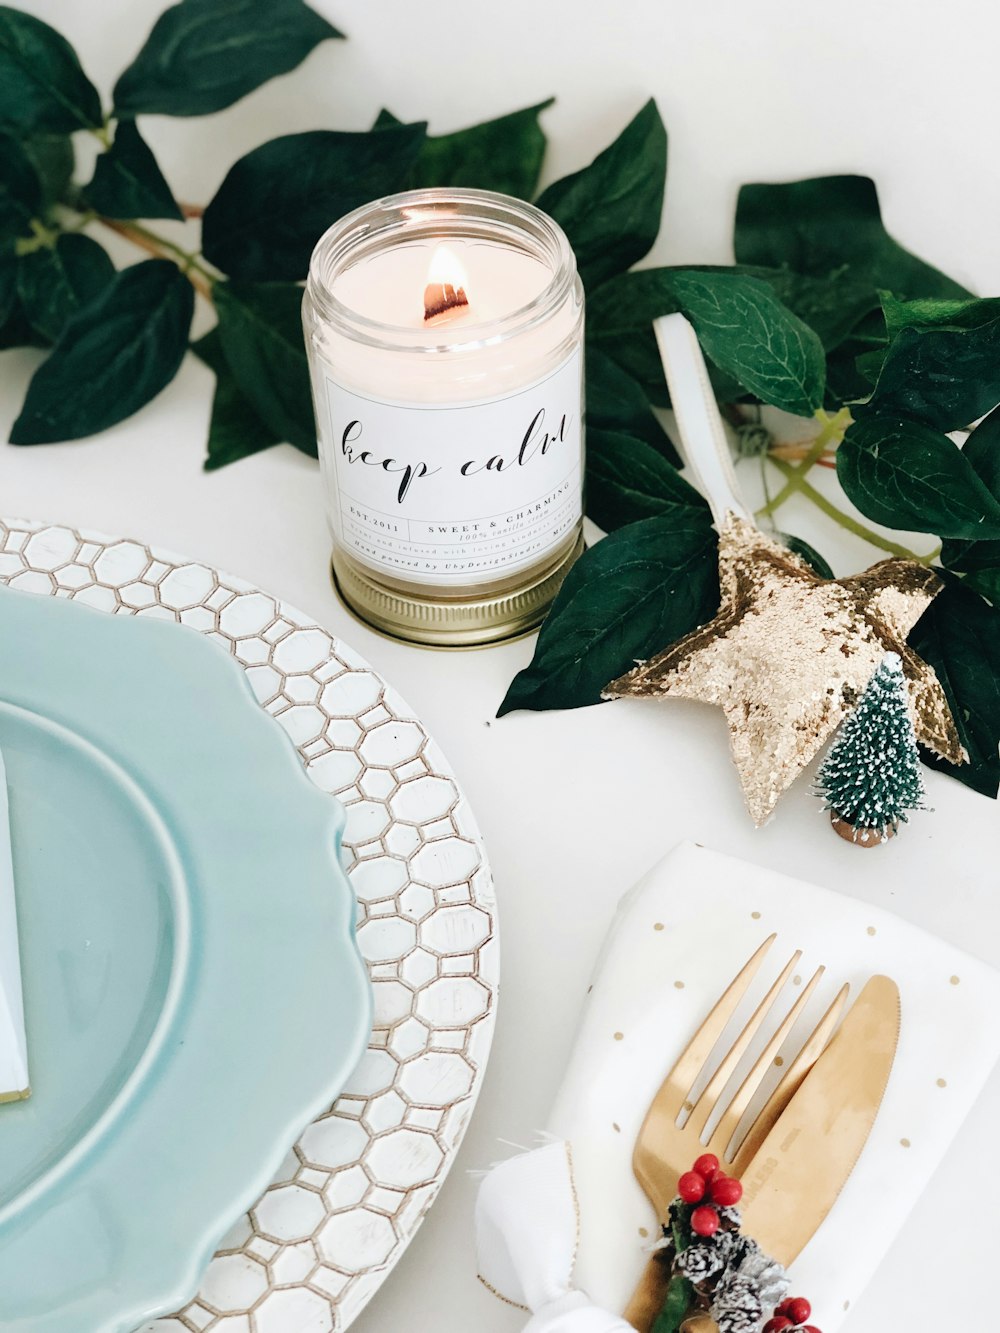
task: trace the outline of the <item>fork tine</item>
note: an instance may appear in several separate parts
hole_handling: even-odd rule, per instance
[[[737,1090],[716,1126],[707,1148],[725,1160],[729,1158],[727,1150],[743,1116],[778,1053],[812,995],[825,971],[824,967],[820,965],[772,1036]]]
[[[641,1182],[645,1178],[639,1158],[640,1145],[657,1122],[673,1125],[681,1109],[683,1099],[698,1076],[753,979],[776,937],[773,932],[758,948],[727,988],[705,1019],[662,1083],[650,1106],[636,1142],[634,1165]]]
[[[704,1129],[738,1063],[790,977],[802,954],[798,949],[793,955],[760,1003],[692,1108],[690,1117],[686,1127],[700,1135]]]
[[[781,1115],[828,1043],[844,1008],[851,988],[845,983],[822,1018],[793,1061],[784,1077],[772,1093],[743,1138],[732,1158],[734,1176],[742,1174]]]

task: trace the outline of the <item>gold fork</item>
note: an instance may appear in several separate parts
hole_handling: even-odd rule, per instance
[[[819,966],[765,1046],[734,1094],[726,1101],[723,1096],[736,1069],[801,959],[801,950],[794,953],[697,1097],[691,1101],[693,1089],[708,1069],[710,1056],[777,936],[773,933],[765,940],[726,989],[669,1072],[651,1104],[637,1138],[633,1154],[633,1170],[661,1222],[665,1221],[681,1175],[702,1152],[714,1152],[726,1173],[740,1177],[830,1039],[845,1004],[850,988],[845,984],[809,1037],[804,1041],[783,1077],[741,1135],[735,1137],[754,1097],[826,970]],[[652,1257],[623,1317],[642,1333],[646,1333],[662,1307],[665,1291],[666,1267]],[[721,1107],[722,1113],[709,1138],[704,1137],[709,1121]]]

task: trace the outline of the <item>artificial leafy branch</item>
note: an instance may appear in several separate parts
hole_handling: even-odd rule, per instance
[[[993,796],[1000,780],[1000,300],[978,300],[960,284],[902,248],[883,228],[874,182],[851,176],[742,187],[736,211],[733,266],[631,267],[646,257],[660,229],[668,137],[652,100],[590,165],[537,193],[547,143],[539,119],[548,101],[457,132],[435,136],[384,111],[367,133],[318,130],[273,138],[234,163],[205,207],[177,201],[136,121],[142,115],[200,116],[216,112],[297,65],[319,45],[343,35],[300,0],[179,0],[160,17],[135,60],[119,78],[107,112],[69,43],[48,24],[0,5],[0,346],[52,347],[31,380],[10,440],[25,445],[95,434],[140,409],[172,379],[188,347],[195,292],[213,304],[219,321],[192,349],[217,375],[205,467],[218,468],[285,440],[315,456],[316,442],[299,308],[309,256],[322,231],[346,211],[377,196],[413,186],[479,186],[533,199],[560,222],[574,247],[587,291],[588,509],[609,536],[584,555],[569,575],[541,632],[532,664],[514,680],[500,711],[593,704],[607,681],[712,615],[717,599],[715,536],[706,504],[678,473],[680,460],[653,410],[668,400],[651,325],[656,316],[681,310],[698,330],[718,399],[738,422],[749,405],[771,405],[810,419],[814,430],[796,446],[777,445],[759,425],[739,436],[782,480],[759,517],[771,523],[795,493],[881,550],[913,554],[811,486],[812,467],[835,467],[845,493],[865,517],[887,528],[933,534],[946,585],[912,638],[942,679],[972,761],[955,776]],[[98,239],[101,229],[117,233],[148,256],[118,273]],[[103,148],[90,181],[74,182],[74,134],[95,136]],[[200,243],[187,248],[148,224],[200,218]],[[818,552],[787,538],[824,576],[830,571]],[[952,437],[986,415],[961,448]]]

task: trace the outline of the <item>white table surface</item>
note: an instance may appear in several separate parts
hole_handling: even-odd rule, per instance
[[[756,832],[741,804],[720,713],[692,703],[611,705],[565,713],[494,715],[509,679],[531,656],[530,640],[484,651],[444,654],[397,645],[361,627],[338,603],[327,581],[327,540],[316,465],[285,445],[211,475],[201,472],[213,377],[190,356],[177,379],[148,409],[100,438],[58,446],[0,447],[0,511],[134,536],[223,567],[288,600],[355,646],[404,693],[450,757],[486,836],[500,901],[503,986],[492,1064],[459,1160],[419,1235],[354,1329],[359,1333],[465,1333],[469,1328],[514,1333],[522,1319],[476,1283],[469,1221],[475,1186],[466,1173],[531,1140],[557,1085],[593,958],[618,896],[676,840],[683,836],[879,904],[1000,965],[997,805],[932,772],[926,777],[934,814],[920,815],[897,841],[861,852],[832,835],[804,779],[787,795],[773,824]],[[693,6],[631,0],[613,14],[569,0],[511,0],[487,22],[482,7],[454,0],[315,1],[353,39],[207,122],[148,118],[143,125],[180,197],[204,203],[233,158],[274,134],[321,126],[361,128],[382,104],[445,130],[558,93],[560,102],[546,118],[553,141],[548,177],[578,167],[606,142],[650,93],[656,93],[672,134],[668,222],[655,256],[664,262],[726,262],[736,183],[860,169],[878,176],[889,223],[911,246],[985,292],[1000,283],[995,233],[1000,184],[982,140],[993,113],[996,10],[984,0],[956,0],[942,17],[920,16],[902,0],[875,7],[858,0],[808,14],[790,0]],[[927,1263],[959,1282],[994,1262],[995,1227],[980,1189],[986,1144],[1000,1114],[1000,1076],[996,1074],[875,1281],[847,1323],[851,1333],[931,1333],[942,1317],[937,1298],[929,1309]],[[137,0],[124,9],[95,0],[23,0],[75,40],[91,73],[107,91],[164,4]],[[843,543],[828,522],[792,502],[783,511],[782,526],[813,540],[842,573],[864,566],[878,553]],[[0,355],[0,430],[5,440],[36,352]],[[927,61],[948,76],[962,70],[962,98],[941,101],[923,72]],[[964,1205],[978,1221],[968,1232],[949,1225],[947,1214]],[[444,48],[461,53],[444,78],[438,73]],[[908,88],[901,99],[886,62]]]
[[[402,691],[448,754],[483,828],[497,883],[502,939],[501,1001],[493,1054],[477,1112],[451,1176],[415,1241],[356,1326],[358,1333],[387,1333],[394,1329],[463,1333],[472,1326],[499,1332],[520,1328],[519,1315],[487,1294],[477,1281],[469,1226],[475,1185],[466,1173],[509,1152],[501,1141],[527,1144],[544,1120],[560,1074],[597,948],[618,896],[673,843],[683,836],[886,907],[1000,965],[1000,896],[997,891],[998,811],[995,804],[934,773],[926,774],[933,813],[919,815],[896,841],[865,852],[834,837],[804,779],[786,795],[772,824],[756,832],[742,806],[720,713],[694,703],[622,703],[563,713],[494,715],[511,675],[530,659],[530,639],[485,651],[442,653],[404,646],[375,635],[349,616],[330,590],[326,563],[328,547],[316,465],[285,445],[208,476],[200,472],[212,382],[210,373],[189,357],[177,381],[149,409],[98,439],[57,446],[0,449],[0,513],[40,517],[141,538],[234,572],[296,605],[357,648]],[[925,1255],[931,1237],[940,1271],[968,1272],[992,1261],[995,1231],[985,1219],[967,1234],[947,1225],[947,1212],[966,1204],[980,1217],[983,1146],[1000,1113],[1000,1076],[995,1076],[876,1280],[847,1324],[851,1333],[884,1333],[885,1328],[931,1329],[925,1283],[913,1281],[914,1254]],[[840,548],[831,529],[788,507],[787,527],[811,537],[843,570],[875,556]],[[27,352],[4,355],[0,427],[7,429]]]

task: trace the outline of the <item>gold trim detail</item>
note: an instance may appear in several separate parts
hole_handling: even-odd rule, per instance
[[[534,582],[499,595],[458,599],[434,597],[390,589],[365,573],[355,562],[334,553],[330,566],[334,587],[348,609],[373,628],[393,638],[424,646],[442,648],[465,648],[507,641],[529,632],[541,623],[569,570],[584,549],[582,530],[560,561]]]

